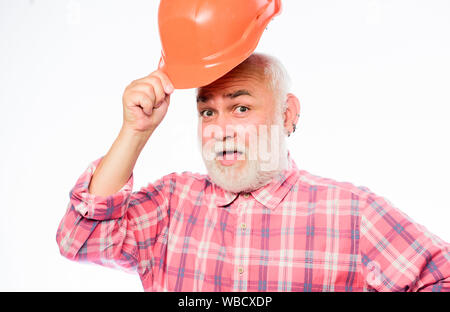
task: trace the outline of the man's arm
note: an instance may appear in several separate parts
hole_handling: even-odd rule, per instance
[[[362,273],[368,288],[378,291],[450,291],[450,245],[431,233],[424,227],[410,219],[407,215],[394,207],[384,198],[371,194],[367,200],[367,205],[362,213],[361,225],[360,253],[362,265]]]
[[[141,133],[125,127],[122,127],[121,131],[108,152],[101,160],[94,173],[89,185],[89,193],[93,195],[106,196],[116,193],[129,179],[137,160],[151,133]]]
[[[117,192],[125,183],[129,178],[132,172],[138,157],[147,141],[166,114],[170,100],[170,95],[173,91],[173,87],[168,77],[162,71],[156,71],[148,76],[134,81],[125,89],[122,100],[123,104],[123,125],[117,138],[110,149],[97,168],[95,172],[89,187],[90,194],[106,196]]]
[[[137,159],[147,141],[166,114],[169,103],[169,94],[174,91],[166,75],[159,70],[146,77],[134,81],[126,88],[123,98],[123,124],[119,135],[106,155],[92,163],[79,179],[70,193],[70,200],[66,213],[60,223],[56,238],[61,254],[72,260],[88,261],[104,265],[134,270],[141,263],[149,263],[150,254],[141,255],[137,247],[140,242],[153,241],[158,234],[157,229],[164,228],[167,201],[162,191],[152,191],[152,201],[148,200],[146,189],[136,193],[132,193],[133,181],[132,172]],[[152,220],[151,229],[145,233],[136,230],[138,220]],[[156,215],[162,216],[159,220]]]

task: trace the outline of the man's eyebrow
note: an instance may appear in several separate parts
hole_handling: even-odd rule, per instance
[[[251,96],[251,94],[248,90],[242,89],[231,93],[225,94],[222,96],[228,98],[233,99],[240,96],[246,95]],[[206,103],[210,98],[210,95],[206,94],[199,94],[197,97],[197,103],[204,102]]]
[[[209,97],[210,96],[204,95],[198,95],[197,98],[197,103],[203,102],[206,103],[208,101]]]
[[[232,99],[240,96],[245,95],[251,96],[250,92],[248,90],[242,89],[240,90],[238,90],[232,93],[226,94],[225,93],[224,97],[227,97]]]

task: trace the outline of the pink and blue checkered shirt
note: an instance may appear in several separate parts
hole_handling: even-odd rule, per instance
[[[172,173],[133,193],[133,174],[120,191],[110,196],[95,196],[88,193],[89,182],[101,158],[90,164],[71,191],[69,205],[57,231],[57,241],[62,255],[75,261],[88,261],[110,267],[118,267],[138,273],[145,291],[450,291],[450,246],[413,221],[383,198],[376,195],[366,188],[315,176],[303,170],[299,170],[290,157],[290,167],[264,187],[248,194],[235,194],[227,192],[212,183],[208,176],[186,172],[180,174]]]

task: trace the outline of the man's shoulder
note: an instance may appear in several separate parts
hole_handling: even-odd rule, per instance
[[[299,170],[299,178],[297,182],[299,185],[299,187],[306,188],[314,188],[320,191],[328,191],[337,190],[340,192],[345,192],[353,194],[359,197],[367,197],[371,195],[376,196],[368,187],[360,185],[355,185],[354,183],[346,181],[340,181],[340,180],[313,174],[308,171],[304,170]]]

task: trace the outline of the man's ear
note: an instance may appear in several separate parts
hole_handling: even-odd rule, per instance
[[[298,99],[294,94],[288,92],[286,100],[287,106],[286,110],[284,113],[284,125],[285,129],[288,134],[289,135],[294,132],[295,132],[298,121],[300,114],[300,103]]]

